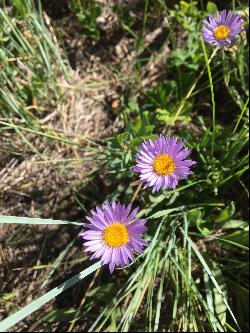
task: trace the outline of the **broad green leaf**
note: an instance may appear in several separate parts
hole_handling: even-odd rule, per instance
[[[222,210],[219,215],[215,220],[216,223],[222,223],[227,221],[234,215],[235,211],[235,206],[233,202],[232,201],[231,205]]]

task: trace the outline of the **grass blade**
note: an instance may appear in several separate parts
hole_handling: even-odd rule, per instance
[[[237,321],[229,305],[221,288],[214,277],[214,276],[211,270],[203,257],[200,252],[198,248],[194,242],[188,236],[188,241],[190,244],[193,250],[197,256],[204,268],[208,274],[211,280],[216,288],[218,292],[221,296],[223,300],[235,323],[240,332],[241,330]],[[179,229],[182,231],[183,235],[184,233],[184,232],[182,228]]]
[[[93,265],[69,279],[50,291],[33,302],[29,304],[12,315],[0,322],[0,331],[6,331],[20,321],[40,308],[45,304],[72,286],[79,282],[86,277],[101,267],[101,262],[98,262]]]
[[[211,93],[212,103],[212,113],[213,121],[212,119],[213,124],[212,127],[213,131],[212,142],[212,155],[213,157],[215,139],[216,123],[216,117],[215,98],[214,93],[213,80],[210,65],[204,41],[202,39],[202,46],[205,58],[206,64],[207,69],[208,73],[209,80]]]
[[[239,118],[233,131],[233,135],[235,134],[237,130],[243,116],[247,108],[249,101],[249,96],[243,108]]]
[[[76,225],[82,226],[82,223],[78,222],[74,222],[58,220],[46,219],[36,218],[22,217],[12,216],[8,216],[0,215],[0,224],[25,224],[44,225],[63,225],[67,224]]]

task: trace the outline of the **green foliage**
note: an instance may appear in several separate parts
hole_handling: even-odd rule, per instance
[[[13,0],[13,13],[16,18],[20,19],[24,19],[24,18],[29,16],[29,14],[32,10],[33,3],[32,0],[23,1],[21,0]]]
[[[186,94],[194,78],[194,73],[190,72],[182,75],[183,80],[178,84],[175,80],[167,80],[157,86],[153,89],[147,91],[145,103],[143,107],[147,109],[151,112],[155,112],[155,117],[161,124],[171,125],[174,117],[176,113],[176,105],[179,104]],[[192,107],[192,102],[190,101],[185,104],[185,109],[182,114],[175,119],[184,123],[188,123],[191,119],[189,113]]]
[[[0,132],[9,131],[11,127],[20,137],[24,144],[29,146],[34,153],[44,158],[26,136],[25,132],[35,131],[42,136],[44,131],[41,127],[40,119],[44,116],[40,106],[41,100],[44,105],[61,99],[61,90],[59,86],[59,77],[67,79],[70,72],[68,62],[62,54],[58,44],[56,44],[49,28],[45,23],[41,11],[37,11],[31,1],[23,3],[16,1],[12,11],[0,9],[0,78],[1,82],[0,93],[0,114],[7,127],[1,125]],[[12,124],[14,120],[23,122],[24,126],[21,128],[17,125]],[[55,138],[55,134],[51,135]]]
[[[127,108],[123,109],[122,117],[124,124],[124,131],[116,136],[112,137],[107,140],[107,148],[108,148],[105,152],[100,154],[100,158],[101,158],[107,161],[107,167],[112,178],[112,180],[119,180],[127,177],[131,178],[131,169],[134,155],[138,146],[143,140],[147,139],[151,139],[155,137],[153,133],[154,127],[152,119],[152,115],[147,111],[139,112],[139,106],[136,99],[132,99],[129,103]]]
[[[74,306],[66,304],[61,308],[56,306],[46,314],[35,316],[36,321],[66,325],[80,319],[87,320],[87,328],[90,332],[111,331],[153,331],[214,332],[241,331],[247,328],[249,320],[248,308],[249,284],[248,279],[249,227],[245,210],[248,202],[247,172],[249,168],[248,157],[249,96],[248,87],[248,42],[243,32],[237,46],[217,52],[211,60],[212,48],[200,44],[200,32],[202,19],[210,13],[215,13],[217,8],[214,2],[180,1],[169,9],[167,1],[147,2],[143,10],[136,12],[116,5],[114,9],[122,22],[122,26],[137,46],[133,77],[130,82],[131,94],[126,91],[122,97],[121,107],[116,115],[121,125],[119,132],[106,139],[93,157],[102,160],[98,172],[106,177],[109,192],[102,200],[117,200],[128,203],[132,201],[141,208],[138,217],[147,218],[149,230],[145,236],[150,245],[143,254],[137,257],[136,263],[122,270],[117,269],[113,276],[106,276],[106,270],[102,268],[97,279],[93,279],[84,292],[80,308],[78,298]],[[26,131],[36,135],[46,134],[51,140],[58,138],[51,133],[44,133],[39,126],[39,111],[27,111],[33,99],[54,98],[57,102],[60,95],[56,83],[58,76],[67,74],[67,66],[44,23],[40,14],[18,0],[13,2],[15,15],[12,19],[6,11],[0,10],[0,24],[1,94],[0,99],[1,113],[8,121],[2,130],[14,130],[21,134]],[[174,190],[167,189],[154,195],[150,189],[144,190],[138,185],[138,175],[131,171],[139,145],[145,140],[152,139],[161,134],[174,134],[183,140],[192,151],[192,159],[198,162],[193,169],[194,173]],[[153,86],[142,91],[138,88],[141,72],[138,67],[141,62],[139,49],[143,47],[148,23],[157,10],[168,23],[167,40],[170,50],[164,62],[167,70],[164,79]],[[97,40],[101,37],[95,22],[101,11],[97,1],[70,0],[69,7],[82,24],[87,37]],[[77,282],[78,275],[51,290],[1,323],[0,327],[6,329],[29,315]],[[49,263],[35,268],[48,270],[40,289],[53,280],[59,266],[64,265],[64,260],[71,268],[88,260],[86,255],[74,260],[67,260],[75,238]],[[47,224],[63,225],[80,230],[79,222],[59,221],[0,216],[0,223],[9,224]],[[18,295],[14,293],[3,293],[0,298],[1,302],[14,301]],[[101,267],[98,263],[79,274],[81,279]],[[18,19],[24,19],[26,36],[21,30]],[[81,206],[85,208],[85,200],[89,202],[88,194],[83,193]],[[21,118],[23,126],[13,124],[13,117]],[[27,230],[18,239],[17,243],[29,234]],[[29,84],[19,83],[29,75]],[[18,63],[11,63],[10,58],[19,58]],[[61,139],[66,145],[70,142]]]
[[[114,11],[119,17],[122,23],[122,27],[123,27],[125,31],[129,31],[133,33],[134,24],[136,23],[136,16],[134,15],[133,14],[129,7],[122,7],[116,4],[115,4],[113,9]]]
[[[0,104],[4,113],[15,113],[27,121],[34,119],[34,114],[25,111],[26,105],[31,106],[41,99],[49,100],[56,97],[59,90],[56,85],[57,76],[62,73],[66,73],[66,67],[57,46],[55,45],[49,32],[38,12],[33,12],[29,14],[29,19],[21,26],[16,18],[11,19],[2,9],[0,12],[0,19],[3,24],[2,35],[2,41],[0,51],[1,68],[0,77],[2,83],[1,88]],[[57,63],[58,66],[53,65]]]
[[[243,34],[241,42],[237,50],[234,48],[231,49],[231,54],[224,53],[222,59],[223,67],[224,81],[229,92],[236,104],[242,109],[246,100],[249,95],[249,89],[248,85],[249,77],[249,71],[248,67],[249,59],[249,54],[246,47],[246,36]]]
[[[101,12],[101,10],[99,6],[96,2],[95,0],[70,0],[68,5],[70,10],[72,11],[77,18],[81,24],[85,32],[87,37],[94,40],[99,40],[100,36],[100,32],[98,28],[96,23],[96,19],[100,16]]]
[[[217,5],[213,2],[209,1],[207,3],[206,9],[207,13],[214,15],[216,15],[218,11]]]
[[[197,2],[193,1],[188,2],[184,1],[180,1],[179,4],[176,4],[174,9],[170,10],[170,14],[177,22],[183,26],[183,28],[189,32],[195,32],[197,33],[199,26],[199,24],[197,27],[197,21],[199,21],[202,16],[201,12],[200,11],[197,7]]]

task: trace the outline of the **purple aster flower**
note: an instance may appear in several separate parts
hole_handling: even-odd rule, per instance
[[[115,266],[120,266],[123,268],[129,265],[130,261],[135,262],[133,252],[142,253],[143,251],[143,247],[148,245],[147,241],[142,240],[141,235],[148,229],[144,224],[148,221],[145,219],[136,219],[135,217],[138,212],[139,208],[137,208],[131,211],[132,206],[130,203],[126,208],[126,206],[116,202],[112,202],[112,204],[105,202],[101,208],[96,207],[96,211],[91,211],[92,217],[86,217],[90,224],[84,224],[85,227],[90,230],[85,231],[80,234],[85,241],[84,242],[85,251],[89,251],[94,253],[90,260],[99,258],[103,264],[109,264],[109,267],[111,274],[114,270]]]
[[[229,46],[233,43],[237,43],[237,36],[244,30],[242,27],[244,21],[239,14],[233,14],[232,10],[228,11],[224,10],[220,13],[217,13],[216,17],[212,15],[209,16],[209,20],[205,19],[203,22],[204,26],[202,30],[202,34],[204,41],[217,47],[217,46],[222,47]]]
[[[144,141],[141,146],[136,156],[137,160],[137,165],[133,167],[133,171],[140,173],[140,182],[145,184],[144,188],[153,187],[153,192],[157,192],[160,188],[164,189],[168,187],[175,188],[178,184],[179,180],[187,178],[187,175],[191,174],[190,167],[197,163],[191,160],[184,160],[190,154],[190,150],[188,148],[184,148],[184,143],[173,137],[165,137],[161,134],[157,139],[153,140]]]

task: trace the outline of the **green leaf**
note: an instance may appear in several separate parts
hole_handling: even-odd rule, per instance
[[[227,239],[216,237],[212,237],[215,239],[220,240],[218,241],[222,242],[222,246],[224,243],[224,245],[227,249],[229,246],[227,245],[232,245],[241,249],[245,251],[249,251],[249,247],[243,245],[237,242],[232,241]]]
[[[214,15],[216,14],[218,10],[217,6],[214,2],[208,1],[206,8],[206,9],[209,14],[213,14]]]
[[[66,308],[64,309],[56,309],[51,311],[42,318],[42,321],[50,323],[59,322],[69,321],[75,318],[74,317],[74,316],[77,310],[73,308]]]
[[[5,293],[1,295],[0,296],[0,300],[8,301],[9,300],[17,296],[15,293]]]
[[[243,230],[239,230],[223,237],[224,239],[240,244],[244,246],[249,247],[249,231]]]
[[[167,109],[162,109],[158,108],[156,109],[157,117],[157,118],[160,122],[168,124],[172,124],[174,117]],[[191,117],[190,117],[186,115],[179,115],[175,120],[183,123],[187,123],[191,121]]]
[[[142,126],[142,119],[139,117],[138,117],[134,120],[133,124],[133,128],[136,133],[138,133],[140,130]]]
[[[117,292],[117,285],[114,285],[116,284],[109,282],[111,283],[104,284],[93,289],[89,291],[86,295],[86,297],[93,298],[94,296],[95,301],[115,297],[115,296]]]
[[[224,224],[223,223],[222,229],[241,229],[246,230],[247,226],[248,228],[248,223],[244,221],[240,220],[236,220],[232,219],[228,221]]]
[[[168,215],[173,212],[178,211],[180,211],[184,209],[184,206],[182,206],[180,207],[172,208],[165,210],[160,211],[150,216],[149,219],[151,218],[154,219],[167,216]]]
[[[81,226],[83,224],[79,222],[74,222],[58,220],[45,219],[37,218],[22,217],[12,216],[6,216],[0,215],[0,224],[24,224],[43,225],[59,225],[66,224],[77,225]]]
[[[226,298],[227,300],[227,291],[225,282],[222,271],[221,270],[215,261],[209,260],[211,270],[223,293],[223,297],[215,287],[214,285],[212,289],[214,300],[214,304],[215,312],[220,321],[223,326],[226,324],[226,317],[227,307],[223,299]]]
[[[127,142],[127,141],[129,137],[129,133],[127,132],[123,132],[125,133],[121,133],[116,136],[116,139],[119,144],[120,145]]]
[[[233,202],[231,202],[230,206],[227,207],[221,211],[219,215],[215,220],[216,223],[222,223],[228,221],[235,213],[235,206]]]
[[[234,296],[238,315],[241,322],[249,322],[249,290],[236,281],[233,281],[227,277],[226,282],[229,288],[228,289],[233,296]]]

